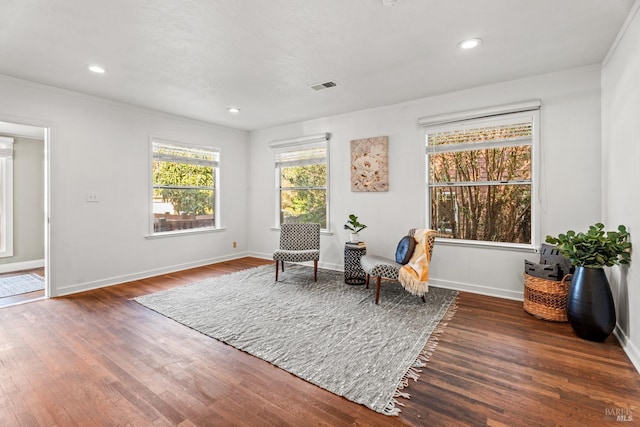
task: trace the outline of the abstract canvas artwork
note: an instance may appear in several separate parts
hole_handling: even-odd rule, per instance
[[[384,192],[388,191],[388,136],[381,136],[356,140],[351,140],[351,191],[356,192]]]

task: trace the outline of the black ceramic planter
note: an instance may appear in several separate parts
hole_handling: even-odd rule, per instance
[[[602,342],[610,335],[616,324],[615,306],[609,284],[603,268],[577,267],[572,279],[567,296],[567,314],[568,320],[576,334],[580,337],[591,341]]]

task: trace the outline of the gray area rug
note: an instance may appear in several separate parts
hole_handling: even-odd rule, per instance
[[[0,277],[0,298],[12,296],[44,289],[44,278],[34,273],[30,273],[28,274],[22,274],[11,276]]]
[[[280,274],[280,282],[275,282],[274,266],[263,266],[156,293],[134,298],[137,302],[167,317],[273,364],[324,389],[387,415],[397,415],[400,411],[398,397],[409,398],[403,390],[411,379],[417,380],[420,372],[437,343],[436,335],[442,333],[445,324],[455,311],[457,291],[431,287],[424,304],[420,298],[405,292],[397,282],[387,282],[382,285],[379,306],[374,303],[375,285],[370,287],[345,285],[343,272],[319,269],[317,284],[313,280],[313,268],[288,263],[285,272]]]

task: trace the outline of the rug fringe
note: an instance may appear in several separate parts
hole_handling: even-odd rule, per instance
[[[382,413],[385,415],[392,416],[396,416],[400,415],[401,410],[395,406],[397,405],[404,406],[403,404],[399,402],[394,398],[391,399],[391,400],[383,410]]]
[[[408,370],[400,381],[397,387],[393,397],[384,409],[382,413],[386,415],[395,416],[399,415],[402,410],[396,406],[405,406],[402,402],[398,401],[397,398],[410,399],[410,394],[402,391],[410,385],[409,379],[417,382],[422,372],[421,368],[425,367],[436,348],[439,342],[439,338],[443,333],[456,312],[458,307],[459,294],[448,308],[446,313],[435,329],[432,333],[427,342],[413,364]]]

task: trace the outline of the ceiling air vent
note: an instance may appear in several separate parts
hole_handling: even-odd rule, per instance
[[[312,85],[310,87],[316,91],[325,89],[337,86],[337,83],[336,83],[332,81],[330,81],[326,82]]]

